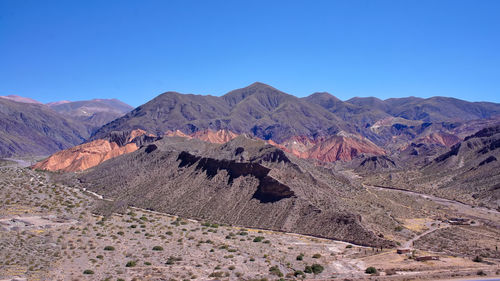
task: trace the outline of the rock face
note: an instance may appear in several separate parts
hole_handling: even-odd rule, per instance
[[[359,136],[345,134],[342,133],[338,135],[329,137],[320,137],[315,139],[311,139],[306,137],[295,137],[283,143],[277,144],[276,145],[284,150],[301,158],[316,159],[325,162],[334,162],[339,160],[348,161],[362,154],[377,155],[381,155],[385,154],[384,150],[380,148],[368,140]]]
[[[225,143],[237,137],[239,135],[228,130],[221,130],[215,131],[207,129],[208,130],[199,131],[191,135],[191,137],[212,143],[218,143],[220,144]]]
[[[139,130],[135,130],[126,134],[116,133],[109,139],[97,140],[87,143],[65,150],[57,152],[46,159],[34,165],[32,168],[53,171],[62,171],[71,172],[82,171],[96,166],[105,161],[121,155],[133,152],[141,145],[158,139],[148,135],[145,131]]]
[[[347,204],[354,193],[363,192],[351,186],[346,186],[331,175],[316,176],[315,170],[310,170],[312,166],[298,158],[289,158],[283,151],[260,140],[254,140],[240,136],[224,144],[212,144],[195,139],[165,138],[124,156],[112,159],[78,176],[81,182],[89,189],[110,198],[139,207],[160,211],[201,220],[300,233],[342,240],[364,245],[389,246],[393,243],[379,237],[363,225],[361,216],[347,210]]]
[[[417,143],[438,144],[439,144],[446,147],[450,147],[460,142],[461,140],[460,138],[455,135],[449,134],[450,133],[438,132],[433,132],[428,135],[417,140],[416,141]]]
[[[118,144],[104,140],[97,140],[89,143],[82,144],[69,149],[57,152],[48,158],[38,163],[33,166],[34,169],[40,169],[52,171],[63,171],[70,172],[81,171],[98,165],[105,161],[123,154],[130,153],[138,149],[134,143],[130,143],[120,147]]]

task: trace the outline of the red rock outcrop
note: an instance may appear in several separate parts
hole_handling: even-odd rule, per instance
[[[296,136],[282,143],[278,144],[271,140],[268,143],[294,155],[301,158],[310,158],[328,162],[340,160],[348,161],[360,154],[383,155],[384,151],[366,139],[358,136],[342,134],[329,137],[321,137],[314,139],[303,136]],[[120,146],[114,142],[106,140],[97,140],[70,148],[56,153],[44,160],[34,165],[33,168],[54,171],[65,171],[70,172],[81,171],[96,166],[109,159],[125,154],[130,153],[138,149],[137,145],[131,141],[142,135],[152,135],[143,130],[138,129],[131,132],[127,139],[128,143],[124,146]],[[225,143],[237,137],[237,134],[228,130],[203,130],[190,135],[185,134],[181,131],[177,130],[175,131],[166,131],[165,136],[174,136],[188,138],[194,138],[213,143]]]
[[[172,137],[179,137],[190,138],[188,139],[192,138],[192,137],[186,134],[179,130],[172,131],[170,130],[166,132],[165,131],[165,136]]]
[[[434,132],[424,137],[417,140],[416,143],[417,143],[440,144],[447,147],[450,147],[457,143],[461,141],[462,140],[458,137],[454,135],[446,133],[440,132]]]
[[[138,149],[134,143],[130,143],[120,147],[116,143],[105,140],[96,140],[91,142],[76,146],[72,148],[58,152],[44,160],[35,164],[32,168],[53,171],[63,171],[70,172],[81,171],[96,166],[105,161],[123,154],[130,153]]]
[[[294,137],[291,139],[280,144],[275,143],[270,141],[269,143],[301,158],[306,158],[315,159],[326,162],[332,162],[340,160],[349,161],[358,155],[362,154],[379,155],[384,155],[385,151],[368,140],[359,136],[339,133],[339,135],[326,137],[319,137],[315,139],[311,139],[307,137]]]
[[[154,137],[154,135],[153,134],[149,134],[145,131],[141,129],[136,129],[131,132],[127,142],[132,142],[135,138],[140,136],[145,135],[152,137]]]
[[[213,143],[218,143],[220,144],[225,143],[237,137],[239,135],[235,133],[228,130],[221,130],[215,131],[207,129],[208,130],[198,131],[191,135],[192,138],[194,138]]]

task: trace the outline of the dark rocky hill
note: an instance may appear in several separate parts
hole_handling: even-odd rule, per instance
[[[89,189],[121,202],[140,207],[203,220],[252,227],[294,232],[342,240],[364,245],[381,246],[389,246],[393,243],[380,237],[366,227],[360,214],[352,212],[349,204],[363,205],[359,202],[352,202],[355,195],[363,193],[363,188],[352,186],[340,180],[332,173],[319,173],[315,166],[305,161],[286,154],[281,150],[262,141],[240,136],[224,144],[213,144],[194,139],[188,140],[177,137],[168,137],[143,147],[135,152],[109,160],[98,166],[88,170],[79,176],[81,182]]]
[[[435,158],[433,162],[423,168],[423,172],[433,178],[449,179],[439,182],[438,188],[444,192],[463,194],[467,194],[482,203],[490,207],[496,208],[500,207],[500,125],[485,128],[470,136],[465,138],[465,140],[453,146],[445,153]]]
[[[136,129],[142,129],[155,134],[163,134],[167,131],[180,130],[188,134],[201,130],[208,129],[217,130],[226,129],[236,133],[250,133],[263,139],[270,139],[280,142],[295,135],[304,135],[309,136],[334,134],[342,128],[347,127],[345,123],[333,114],[319,106],[280,91],[262,83],[255,83],[247,87],[233,91],[221,97],[194,95],[186,95],[170,92],[165,93],[109,124],[104,126],[94,134],[93,139],[103,138],[112,131],[118,131]]]

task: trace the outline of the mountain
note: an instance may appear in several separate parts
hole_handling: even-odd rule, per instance
[[[413,143],[399,153],[392,155],[390,160],[394,162],[396,166],[388,165],[383,169],[378,169],[374,174],[371,166],[361,165],[352,162],[344,166],[352,168],[365,177],[364,182],[371,185],[400,188],[458,201],[472,205],[481,206],[497,209],[500,204],[500,160],[500,123],[495,125],[484,128],[469,136],[452,146],[447,148],[434,144],[430,145],[425,143],[417,144]]]
[[[328,93],[316,93],[304,98],[298,98],[280,91],[268,85],[257,82],[246,87],[232,91],[220,97],[167,92],[142,105],[96,130],[89,141],[102,140],[114,142],[120,146],[127,145],[130,132],[141,130],[152,138],[161,138],[165,136],[177,136],[199,139],[215,143],[224,143],[242,134],[247,134],[257,137],[301,158],[309,158],[325,162],[350,161],[357,157],[386,155],[401,161],[402,166],[426,163],[443,150],[461,141],[464,137],[481,128],[500,122],[496,115],[500,110],[500,105],[491,103],[475,103],[440,97],[425,99],[411,97],[407,98],[382,100],[375,98],[354,98],[344,102]],[[97,118],[98,114],[109,111],[108,107],[99,107],[112,101],[110,100],[94,100],[83,102],[62,102],[50,105],[55,109],[77,117],[83,122]],[[122,112],[130,108],[115,101],[120,106]],[[413,112],[420,111],[426,114],[408,114],[409,110]],[[123,114],[115,110],[116,115]],[[484,118],[475,120],[470,118]]]
[[[495,103],[483,102],[470,102],[453,98],[443,97],[433,97],[425,99],[423,98],[410,97],[406,98],[391,98],[383,101],[375,98],[353,98],[345,102],[364,107],[369,107],[386,113],[394,117],[399,117],[410,120],[420,120],[426,122],[434,122],[456,120],[466,120],[485,119],[500,115],[500,105]]]
[[[370,126],[379,120],[392,116],[379,108],[373,104],[384,103],[380,100],[375,98],[368,98],[365,103],[361,104],[351,103],[349,101],[345,102],[342,101],[330,94],[325,92],[315,93],[303,99],[310,103],[316,104],[326,109],[345,121],[359,127],[360,130]]]
[[[127,131],[138,129],[160,136],[167,132],[179,130],[187,135],[204,130],[228,130],[237,134],[248,133],[263,139],[281,143],[297,136],[304,136],[310,138],[333,136],[342,131],[363,136],[378,146],[390,146],[395,149],[408,144],[413,140],[421,138],[426,142],[436,142],[446,146],[459,140],[451,136],[461,127],[466,127],[468,122],[475,120],[482,120],[500,117],[500,105],[494,103],[478,102],[469,102],[451,98],[437,97],[426,99],[412,97],[408,98],[382,100],[374,98],[354,98],[344,102],[327,93],[316,93],[304,98],[299,98],[282,92],[270,86],[257,82],[246,87],[232,91],[220,97],[196,95],[185,95],[173,92],[164,93],[120,118],[102,127],[92,136],[93,140],[102,138],[114,131]],[[434,131],[439,135],[431,135]]]
[[[188,140],[177,137],[168,137],[143,147],[132,153],[109,160],[79,175],[79,179],[88,189],[126,204],[167,213],[208,221],[306,234],[342,240],[370,246],[391,246],[391,242],[380,237],[364,225],[360,215],[350,211],[350,204],[357,204],[353,198],[362,193],[361,189],[347,185],[330,173],[319,174],[315,167],[298,158],[291,158],[278,148],[267,144],[262,140],[240,136],[224,144],[215,144],[193,139]]]
[[[485,205],[496,208],[500,205],[500,168],[500,125],[485,128],[472,135],[467,137],[461,142],[455,145],[447,152],[439,156],[431,163],[423,168],[423,173],[434,178],[449,179],[439,181],[437,187],[442,193],[459,194],[468,195]]]
[[[49,103],[47,105],[54,110],[90,127],[90,131],[92,132],[104,125],[122,116],[133,109],[132,107],[116,99],[92,99],[92,100],[69,102],[71,101],[64,101]]]
[[[33,99],[25,97],[18,96],[16,95],[9,95],[7,96],[0,96],[0,98],[6,99],[17,102],[24,103],[41,104],[43,104],[42,103]]]
[[[52,110],[48,107],[44,105],[36,103],[22,103],[2,98],[0,101],[0,157],[19,156],[23,156],[48,155],[62,149],[70,148],[83,142],[89,135],[87,128],[81,124]]]
[[[346,124],[333,114],[320,107],[261,83],[255,83],[247,87],[232,91],[221,97],[194,95],[187,95],[171,92],[164,93],[122,117],[102,127],[93,135],[92,139],[101,139],[113,131],[140,129],[158,135],[162,135],[166,132],[178,130],[188,134],[207,129],[218,131],[226,129],[238,134],[250,133],[260,138],[279,142],[296,135],[331,135],[341,130]]]

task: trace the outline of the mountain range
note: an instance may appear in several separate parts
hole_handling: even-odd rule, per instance
[[[115,200],[108,208],[112,213],[124,205],[133,206],[201,220],[304,234],[341,240],[363,245],[380,247],[395,246],[394,241],[382,234],[398,225],[395,219],[385,213],[387,208],[401,208],[395,203],[367,196],[367,185],[425,193],[474,205],[497,208],[500,198],[497,175],[500,133],[500,104],[483,102],[477,103],[442,97],[423,99],[414,97],[395,99],[358,98],[342,101],[327,93],[316,93],[304,98],[298,98],[261,83],[256,83],[218,97],[167,92],[134,109],[116,100],[96,100],[77,102],[58,102],[45,105],[18,98],[0,99],[0,111],[10,123],[6,123],[4,135],[26,144],[6,151],[13,156],[27,150],[31,153],[55,153],[34,165],[36,169],[66,172],[65,176],[92,191]],[[11,130],[23,126],[28,134]]]
[[[35,100],[14,95],[0,96],[0,157],[21,156],[38,156],[49,155],[60,150],[70,148],[87,140],[96,129],[109,122],[121,116],[133,108],[115,99],[109,100],[100,99],[72,102],[67,101],[51,103],[45,105]]]

